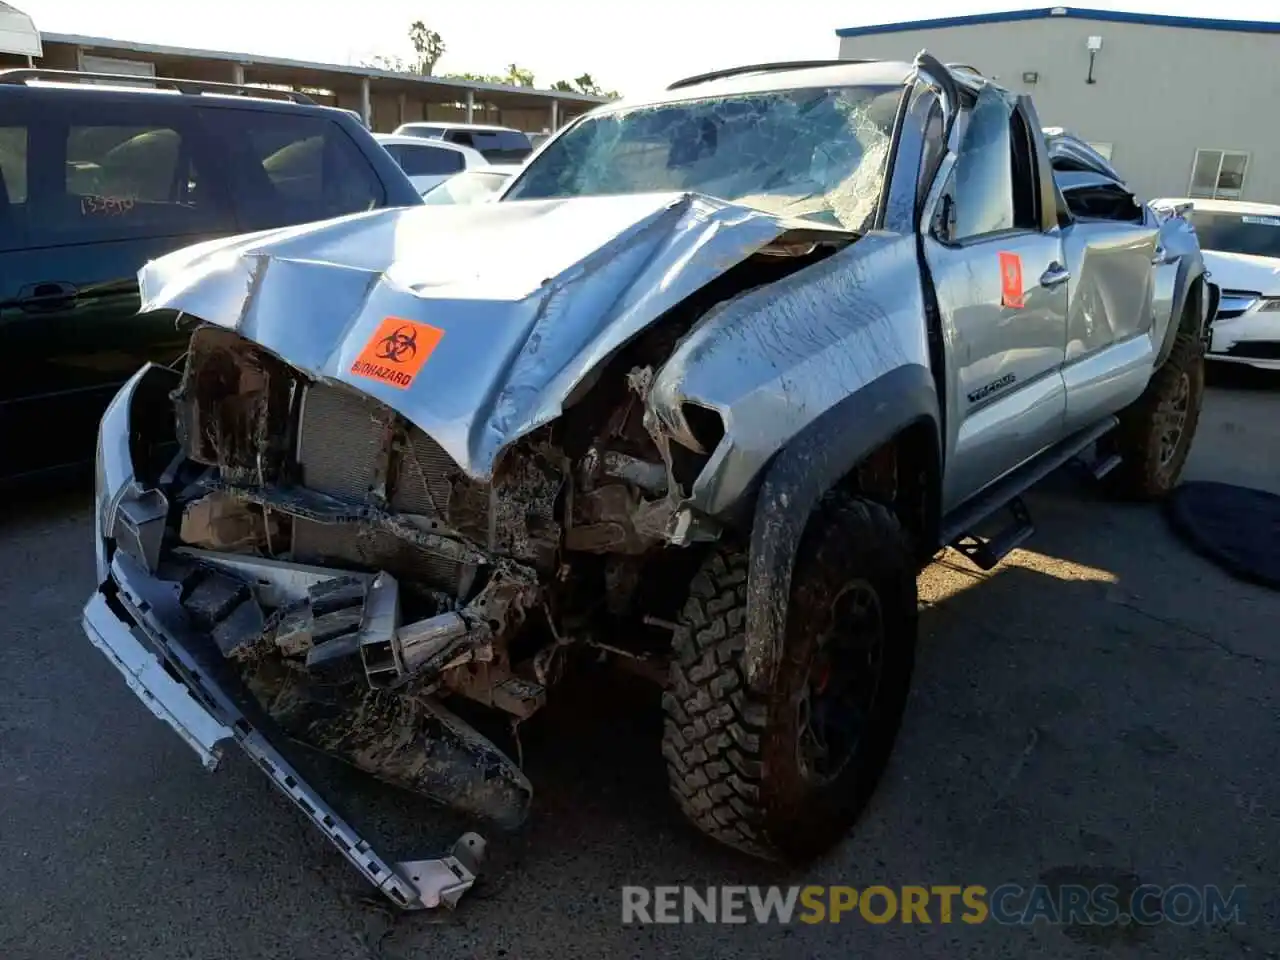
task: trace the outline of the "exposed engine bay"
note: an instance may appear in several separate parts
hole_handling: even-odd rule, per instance
[[[707,306],[742,290],[742,277],[729,276],[627,345],[562,417],[507,447],[486,483],[467,475],[429,435],[386,405],[345,384],[316,381],[235,332],[207,324],[193,332],[184,374],[171,396],[178,449],[154,484],[168,504],[138,536],[140,549],[161,578],[182,583],[183,607],[237,669],[260,706],[288,734],[396,785],[508,827],[523,821],[533,792],[518,763],[456,713],[476,704],[509,721],[512,732],[541,708],[575,647],[662,681],[672,628],[701,551],[671,548],[676,508],[724,432],[714,412],[690,407],[683,434],[659,422],[644,401],[656,371]],[[752,265],[756,278],[787,273],[826,254],[809,244],[798,257],[769,256]],[[708,517],[699,538],[713,540],[719,527]]]

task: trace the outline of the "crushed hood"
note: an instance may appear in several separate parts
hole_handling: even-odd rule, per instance
[[[1272,297],[1280,296],[1280,259],[1219,251],[1202,250],[1202,255],[1211,280],[1224,290],[1255,293]]]
[[[139,272],[144,311],[173,310],[237,331],[316,379],[345,383],[387,404],[433,437],[473,478],[487,479],[503,446],[560,415],[567,396],[604,360],[661,314],[792,227],[819,228],[697,194],[644,195],[392,209],[199,244],[155,260]]]

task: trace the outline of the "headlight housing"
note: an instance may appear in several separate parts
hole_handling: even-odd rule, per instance
[[[134,487],[134,472],[129,446],[129,424],[131,401],[138,383],[147,371],[145,366],[121,388],[106,409],[99,425],[95,463],[95,551],[99,584],[106,580],[109,570],[109,542],[113,535],[116,514],[121,500]]]

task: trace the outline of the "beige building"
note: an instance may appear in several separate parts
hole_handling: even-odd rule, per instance
[[[1038,9],[838,29],[840,58],[911,59],[923,48],[944,62],[968,64],[1012,91],[1031,95],[1044,126],[1061,126],[1086,139],[1111,159],[1141,197],[1190,196],[1280,202],[1280,131],[1275,104],[1280,96],[1280,23],[1206,19],[1054,7]]]
[[[106,38],[40,32],[31,17],[9,4],[0,2],[0,70],[26,67],[160,78],[173,78],[280,87],[305,93],[318,103],[356,111],[374,131],[388,132],[402,123],[422,120],[503,124],[534,133],[556,129],[602,102],[603,98],[575,93],[398,73],[361,66],[307,62],[254,54],[185,48]]]

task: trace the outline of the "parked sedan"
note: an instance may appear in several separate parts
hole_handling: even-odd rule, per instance
[[[443,141],[396,134],[374,134],[375,138],[399,164],[420,194],[425,194],[456,174],[477,169],[512,171],[519,165],[493,165],[478,151],[469,147]]]
[[[1208,358],[1244,364],[1264,369],[1280,370],[1280,205],[1218,200],[1168,199],[1154,202],[1159,205],[1185,209],[1185,215],[1196,230],[1212,280],[1222,287],[1222,299],[1213,329]]]

